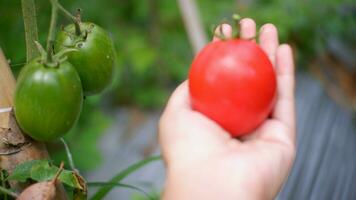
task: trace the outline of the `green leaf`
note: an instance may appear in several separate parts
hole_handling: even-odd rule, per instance
[[[93,97],[87,98],[84,102],[83,109],[80,118],[76,127],[67,134],[64,137],[72,153],[73,159],[75,162],[75,167],[81,171],[87,171],[92,170],[99,166],[101,162],[102,158],[100,151],[99,152],[97,143],[102,135],[105,133],[105,129],[108,128],[112,120],[101,111],[97,109],[101,97],[100,95]],[[51,157],[54,161],[54,163],[59,164],[62,160],[67,160],[67,156],[66,152],[58,148],[55,143],[49,150]]]
[[[59,169],[55,166],[50,166],[49,162],[48,161],[37,165],[32,166],[30,173],[32,179],[38,182],[48,181],[52,179],[55,175],[58,170]]]
[[[154,156],[140,161],[130,166],[124,170],[119,173],[115,176],[108,182],[112,183],[117,183],[132,173],[141,168],[147,164],[154,161],[160,160],[162,158],[159,156]],[[100,200],[104,198],[113,188],[115,186],[111,185],[109,186],[105,186],[99,189],[94,195],[91,199],[92,200]]]
[[[160,192],[154,191],[150,191],[149,194],[151,198],[151,200],[158,200],[162,199],[160,197]],[[147,197],[145,196],[143,196],[139,193],[135,193],[131,196],[131,200],[147,200]]]
[[[31,178],[39,182],[45,181],[52,180],[55,175],[59,169],[57,166],[52,165],[51,167],[48,162],[44,165],[41,165],[33,166],[31,170]],[[73,171],[67,170],[63,170],[60,175],[59,174],[58,180],[67,185],[73,188],[76,188],[80,190],[86,190],[86,185],[85,181],[80,175]]]
[[[6,179],[11,180],[13,180],[21,182],[25,182],[27,179],[31,178],[31,170],[33,166],[42,165],[43,165],[49,162],[46,160],[31,160],[22,163],[16,166],[14,170],[11,175]]]
[[[75,172],[67,170],[63,170],[58,179],[63,183],[73,188],[76,188],[82,190],[86,187],[85,184],[85,182],[83,178]]]
[[[14,180],[24,182],[28,179],[31,179],[40,182],[52,180],[55,175],[59,169],[58,167],[50,164],[48,160],[32,160],[20,164],[16,167],[12,174],[8,178],[8,180]],[[63,170],[58,178],[58,180],[67,185],[73,188],[80,190],[86,190],[86,184],[84,179],[77,173],[73,171],[67,170]]]

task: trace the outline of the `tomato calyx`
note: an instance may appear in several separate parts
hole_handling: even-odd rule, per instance
[[[235,14],[232,15],[232,19],[234,26],[231,26],[233,30],[232,29],[233,33],[231,38],[230,37],[226,37],[224,33],[223,32],[223,28],[222,24],[229,24],[226,20],[224,21],[214,28],[214,32],[217,28],[218,31],[213,33],[215,37],[219,38],[220,40],[225,41],[230,39],[241,39],[243,38],[239,38],[239,24],[241,17],[241,16],[235,13]],[[258,37],[256,36],[249,38],[245,38],[244,40],[252,41],[256,39]]]
[[[92,32],[95,27],[95,24],[91,23],[90,22],[89,26],[83,26],[81,22],[80,24],[81,32],[82,33],[78,35],[76,32],[76,28],[75,31],[67,30],[63,29],[62,31],[71,39],[71,43],[70,45],[66,45],[65,47],[70,48],[80,48],[82,47],[84,42],[86,42],[88,35]]]
[[[42,64],[47,67],[52,67],[56,68],[59,67],[60,64],[67,60],[67,54],[74,51],[78,51],[77,49],[73,48],[69,48],[63,49],[54,55],[53,55],[51,60],[52,61],[48,60],[48,54],[52,54],[53,50],[52,52],[46,52],[42,46],[39,42],[35,41],[35,43],[40,54],[41,55],[39,61]]]

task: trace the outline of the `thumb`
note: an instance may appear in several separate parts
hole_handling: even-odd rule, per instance
[[[159,139],[163,155],[167,161],[171,158],[183,159],[185,157],[190,157],[194,155],[199,156],[205,156],[216,150],[218,148],[224,147],[227,142],[231,139],[230,135],[217,124],[199,112],[191,110],[188,83],[186,80],[173,92],[161,117],[159,124]]]

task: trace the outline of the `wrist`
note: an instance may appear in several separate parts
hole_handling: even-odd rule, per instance
[[[162,200],[186,200],[197,199],[212,200],[221,199],[228,200],[245,199],[254,200],[269,199],[268,195],[264,192],[255,187],[252,188],[242,183],[231,182],[219,176],[219,173],[213,172],[209,172],[206,168],[202,168],[198,170],[188,170],[190,171],[169,167],[171,168],[167,168],[166,181],[162,195]]]

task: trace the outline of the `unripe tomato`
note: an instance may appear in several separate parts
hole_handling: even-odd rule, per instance
[[[68,54],[68,60],[76,69],[81,79],[84,93],[86,95],[96,94],[102,91],[111,83],[113,72],[114,61],[115,55],[113,42],[106,31],[97,25],[89,22],[81,22],[80,26],[82,33],[79,37],[75,35],[75,26],[71,24],[67,26],[63,30],[58,33],[55,45],[55,49],[57,52],[65,48],[77,48],[79,51],[72,52]]]
[[[68,132],[75,124],[80,114],[83,100],[83,94],[80,79],[75,69],[70,63],[65,61],[54,67],[50,67],[43,65],[40,58],[33,60],[26,65],[24,67],[20,73],[17,83],[14,102],[16,119],[23,131],[33,138],[39,141],[47,141],[52,140],[61,136]]]
[[[267,55],[253,42],[240,39],[231,39],[212,42],[205,46],[195,58],[191,66],[189,74],[189,86],[192,108],[204,114],[219,124],[233,136],[241,136],[249,133],[261,124],[268,116],[273,107],[276,94],[276,76],[272,65]]]

